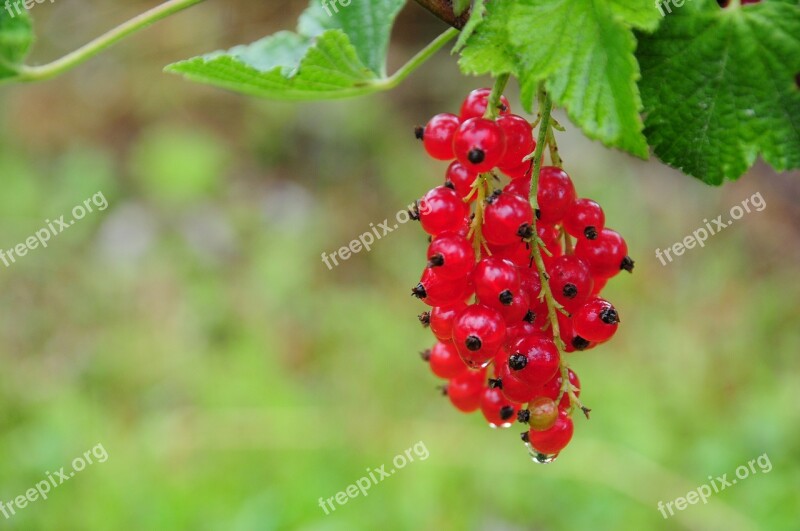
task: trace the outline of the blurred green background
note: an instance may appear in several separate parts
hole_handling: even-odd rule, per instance
[[[625,235],[637,264],[635,275],[620,276],[605,290],[622,314],[623,325],[613,343],[571,357],[593,419],[577,419],[574,441],[552,465],[531,463],[514,427],[501,433],[486,427],[480,416],[458,414],[436,390],[438,383],[417,356],[432,340],[415,319],[424,307],[408,295],[423,265],[426,240],[419,227],[409,223],[331,271],[320,260],[442,181],[445,165],[429,160],[412,136],[413,127],[440,111],[456,111],[466,92],[489,81],[460,77],[454,58],[443,52],[392,93],[351,101],[293,104],[259,101],[189,83],[160,72],[166,63],[292,27],[306,2],[225,0],[203,4],[147,30],[61,78],[38,85],[0,87],[0,248],[8,250],[100,190],[110,203],[0,272],[0,500],[7,502],[99,443],[108,451],[108,462],[95,464],[9,519],[0,516],[0,528],[78,530],[464,529],[473,530],[674,529],[799,529],[800,523],[799,305],[800,175],[779,175],[759,164],[739,182],[714,190],[655,161],[641,162],[588,141],[572,127],[558,141],[579,193],[602,202],[610,225]],[[55,58],[154,2],[59,1],[34,7],[39,38],[34,61]],[[664,267],[654,255],[758,191],[768,204]],[[665,520],[656,505],[674,499],[766,452],[773,466]],[[318,504],[420,442],[430,453],[327,516]],[[398,65],[445,28],[419,8],[409,4],[396,28],[390,64]],[[516,86],[508,93],[517,109]]]

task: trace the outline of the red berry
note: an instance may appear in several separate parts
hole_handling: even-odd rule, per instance
[[[419,219],[424,230],[429,234],[435,236],[447,231],[457,231],[463,228],[464,221],[469,211],[468,205],[464,203],[455,191],[444,186],[440,186],[432,189],[420,200],[418,205]]]
[[[544,387],[540,389],[537,395],[546,397],[555,401],[560,393],[563,379],[560,373],[556,373],[558,374],[548,382]],[[576,389],[575,392],[576,397],[580,397],[580,381],[576,374],[570,368],[568,371],[570,384]],[[564,411],[570,407],[570,400],[568,394],[565,393],[557,406]]]
[[[495,122],[481,118],[472,118],[462,123],[454,136],[453,145],[456,159],[471,171],[478,173],[487,172],[499,164],[506,151],[506,141],[502,130]]]
[[[461,108],[460,115],[462,121],[472,118],[484,116],[488,103],[489,97],[491,93],[491,89],[487,88],[473,90],[467,97],[463,103]],[[510,113],[510,104],[504,95],[500,99],[502,107],[498,110],[500,115],[502,115]]]
[[[485,370],[478,371],[468,371],[449,380],[447,387],[447,394],[452,404],[458,409],[464,412],[471,412],[477,410],[480,405],[481,396],[485,381]]]
[[[500,192],[500,194],[491,196],[487,201],[484,214],[482,233],[487,242],[500,246],[511,245],[517,242],[522,238],[530,237],[532,233],[533,211],[528,201],[514,194]]]
[[[593,277],[594,284],[591,296],[593,297],[599,295],[600,293],[606,285],[609,279],[604,277]]]
[[[616,231],[606,228],[601,231],[595,240],[579,239],[575,248],[575,255],[586,261],[590,268],[592,275],[596,277],[609,278],[619,273],[621,269],[632,269],[633,265],[631,260],[627,256],[628,249],[625,241]]]
[[[539,219],[542,223],[555,224],[561,221],[576,198],[575,188],[568,174],[558,167],[546,166],[541,168],[537,198],[539,210]]]
[[[551,266],[547,269],[550,276],[550,285],[555,299],[569,312],[574,312],[588,300],[592,291],[593,283],[589,267],[583,260],[573,255],[564,255],[553,260]]]
[[[529,174],[521,177],[514,177],[509,175],[513,180],[502,189],[504,193],[516,195],[527,201],[529,201],[531,190],[531,175]]]
[[[570,441],[573,435],[574,428],[572,420],[565,413],[561,413],[553,426],[547,430],[539,431],[532,429],[528,432],[528,441],[533,448],[543,454],[548,455],[555,455],[565,448]]]
[[[471,367],[479,367],[484,366],[495,356],[505,340],[506,332],[506,326],[502,317],[496,310],[480,304],[469,306],[455,318],[453,325],[453,342],[462,358]]]
[[[539,323],[531,323],[524,320],[516,324],[507,328],[507,335],[505,345],[505,349],[512,349],[516,342],[520,339],[526,336],[540,334],[542,329],[537,324]],[[505,359],[501,361],[507,364],[508,353],[505,353]]]
[[[472,191],[472,186],[478,174],[470,170],[458,161],[453,161],[449,166],[446,173],[446,182],[450,182],[459,196],[463,198],[469,196]],[[477,193],[471,196],[469,201],[472,202],[477,198]]]
[[[601,342],[606,341],[612,337],[618,328],[619,318],[617,311],[611,303],[601,298],[594,298],[589,301],[576,312],[573,317],[573,328],[575,334],[589,341],[596,342]]]
[[[508,114],[497,119],[497,123],[503,131],[506,139],[507,147],[505,155],[498,165],[502,168],[518,168],[525,164],[522,159],[534,151],[536,143],[533,137],[532,129],[528,121],[521,117],[516,115]],[[531,165],[528,161],[527,165]]]
[[[474,283],[477,296],[481,303],[494,308],[511,305],[515,295],[520,292],[521,281],[518,268],[511,262],[493,257],[481,259],[474,269],[472,278]]]
[[[526,403],[536,396],[536,389],[517,379],[511,376],[511,371],[507,364],[508,356],[497,359],[496,376],[502,383],[502,394],[509,400],[518,403]]]
[[[515,419],[516,415],[519,410],[519,404],[512,402],[505,397],[500,389],[494,388],[485,388],[482,393],[480,407],[483,414],[492,427],[510,427]]]
[[[455,279],[462,278],[468,275],[474,266],[475,260],[474,250],[471,244],[466,238],[455,233],[441,233],[430,243],[427,253],[428,267],[435,270],[437,275],[447,279]]]
[[[419,284],[412,289],[412,294],[430,306],[442,306],[455,304],[463,301],[471,294],[472,288],[468,280],[464,278],[456,279],[445,279],[436,274],[434,270],[427,268],[423,271]]]
[[[436,306],[431,309],[429,319],[429,325],[431,330],[440,341],[451,341],[452,337],[452,332],[453,322],[456,316],[462,312],[468,306],[462,300],[452,305],[444,306]]]
[[[492,257],[498,258],[510,261],[519,267],[528,267],[531,259],[531,251],[528,243],[521,240],[509,245],[499,246],[489,243],[487,244],[491,253]]]
[[[454,346],[450,341],[442,342],[441,341],[436,343],[429,353],[429,362],[432,372],[438,377],[447,379],[455,377],[465,372],[469,369],[462,360]]]
[[[556,346],[553,340],[541,334],[522,337],[512,347],[508,362],[512,377],[521,381],[534,388],[542,387],[556,374],[560,366],[560,357]]]
[[[511,305],[501,305],[496,308],[503,318],[507,326],[514,326],[520,323],[522,323],[529,310],[529,302],[528,297],[521,289],[513,295],[513,299]]]
[[[435,116],[430,120],[424,130],[423,137],[423,144],[428,154],[435,159],[440,160],[450,160],[454,158],[453,145],[453,137],[460,124],[459,118],[453,114],[443,113]]]
[[[530,183],[533,167],[533,163],[529,161],[521,164],[515,167],[502,167],[501,169],[513,182],[518,180],[523,181],[519,186],[520,190],[515,187],[508,193],[514,193],[523,196],[526,200],[530,191]],[[525,186],[524,179],[527,179],[527,190],[524,194],[521,188]]]
[[[596,202],[590,199],[581,198],[576,200],[568,209],[564,218],[564,227],[568,234],[579,239],[584,238],[592,240],[596,239],[600,233],[605,227],[605,215],[600,205]]]

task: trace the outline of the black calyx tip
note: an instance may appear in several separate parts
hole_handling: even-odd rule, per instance
[[[576,350],[580,351],[584,350],[590,346],[590,342],[587,340],[579,336],[575,336],[571,341],[572,345]]]
[[[632,273],[634,268],[635,262],[635,261],[628,256],[625,256],[622,261],[620,267],[621,270],[624,270],[630,273]]]
[[[527,364],[527,357],[519,353],[509,356],[508,364],[510,369],[515,371],[519,371],[525,368]]]
[[[515,410],[514,406],[506,405],[500,408],[500,416],[502,420],[509,420],[514,414],[514,410]]]
[[[419,206],[419,201],[415,201],[413,206],[408,210],[409,216],[411,220],[417,221],[420,219]]]
[[[455,190],[455,185],[450,180],[446,180],[444,186],[444,187],[448,188],[452,190]]]
[[[503,193],[500,189],[496,190],[485,199],[485,203],[488,204],[493,204],[498,197]]]
[[[562,291],[563,295],[569,299],[572,299],[576,297],[578,293],[577,286],[572,283],[568,283],[564,285]]]
[[[532,324],[534,323],[536,316],[536,315],[533,311],[529,310],[528,310],[522,321]]]
[[[428,362],[430,361],[431,352],[430,348],[420,352],[420,356],[423,361]]]
[[[587,226],[584,230],[584,236],[589,240],[595,240],[599,235],[598,231],[597,231],[596,227],[592,226]]]
[[[533,235],[533,228],[529,223],[524,223],[519,226],[517,233],[518,236],[524,239],[530,239]]]
[[[521,423],[528,423],[530,420],[530,411],[527,409],[521,409],[517,414],[517,421]]]
[[[490,378],[489,380],[488,378],[488,387],[494,389],[494,388],[501,389],[503,388],[502,381],[503,380],[499,378],[495,379]]]
[[[423,284],[419,283],[418,285],[414,287],[411,291],[412,295],[420,299],[424,299],[427,297],[427,293]]]
[[[509,290],[507,289],[502,291],[499,295],[499,300],[503,305],[508,306],[512,304],[514,299],[514,294]]]
[[[521,440],[526,443],[530,442],[529,441],[529,432],[527,431],[521,433]]]
[[[423,327],[428,327],[430,324],[430,319],[431,315],[429,311],[428,311],[421,313],[418,317],[418,318]]]
[[[466,348],[471,351],[477,351],[481,349],[482,343],[480,339],[477,336],[471,335],[466,338],[465,343]]]
[[[541,212],[538,208],[534,210],[534,213],[537,221],[541,219]]]
[[[420,126],[416,126],[414,130],[415,138],[419,140],[424,140],[424,127]]]
[[[448,389],[447,385],[441,385],[443,386],[438,386],[437,388],[441,393],[442,396],[447,396],[448,394]]]
[[[507,111],[509,110],[508,106],[501,102],[500,102],[497,107],[501,113],[509,112]]]
[[[429,259],[427,265],[429,268],[440,267],[444,265],[444,256],[440,253],[436,253]]]
[[[481,149],[477,148],[474,148],[469,151],[467,158],[473,164],[479,164],[484,161],[486,156],[485,152]]]
[[[550,459],[550,457],[540,452],[537,452],[534,457],[538,463],[547,463]]]
[[[612,307],[601,310],[599,316],[602,321],[607,324],[611,325],[619,323],[620,321],[617,310]]]

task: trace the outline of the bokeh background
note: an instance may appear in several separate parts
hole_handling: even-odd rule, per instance
[[[580,194],[602,202],[610,225],[626,236],[637,263],[635,274],[621,276],[606,288],[624,323],[613,343],[572,357],[593,419],[577,419],[574,441],[553,465],[532,464],[514,428],[501,432],[487,428],[479,415],[462,416],[436,390],[438,383],[417,355],[432,342],[415,317],[424,307],[408,295],[424,263],[426,240],[418,226],[409,223],[331,271],[320,260],[442,181],[445,165],[428,159],[412,136],[413,127],[440,111],[455,111],[468,91],[489,82],[460,76],[454,59],[444,51],[393,92],[350,101],[295,104],[261,101],[190,83],[160,72],[170,62],[293,27],[305,1],[211,1],[160,23],[59,79],[36,85],[0,87],[0,248],[9,249],[100,190],[110,203],[9,267],[0,264],[0,500],[8,501],[99,443],[110,455],[1,524],[6,529],[111,530],[432,529],[509,530],[642,529],[797,529],[800,524],[800,407],[797,399],[800,303],[800,174],[776,175],[760,163],[740,181],[714,190],[655,161],[641,162],[588,141],[570,124],[559,145]],[[58,0],[33,7],[39,39],[33,63],[57,57],[154,3]],[[758,191],[768,204],[665,267],[653,255]],[[766,453],[773,467],[769,474],[760,472],[666,521],[656,507]],[[430,453],[328,516],[317,505],[421,440]],[[396,28],[390,64],[399,65],[445,27],[414,4],[407,6]],[[508,92],[517,108],[516,86]]]

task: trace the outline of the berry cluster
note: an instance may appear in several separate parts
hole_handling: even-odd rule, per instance
[[[473,90],[464,102],[459,116],[440,113],[416,131],[430,157],[450,162],[444,183],[425,194],[412,214],[430,236],[426,267],[412,294],[432,308],[418,317],[439,341],[422,355],[435,375],[448,381],[443,390],[455,407],[466,413],[480,409],[491,427],[510,427],[515,419],[529,426],[521,436],[536,460],[550,461],[570,442],[573,432],[572,412],[577,408],[588,411],[579,401],[580,383],[576,374],[568,368],[564,354],[579,350],[587,350],[609,340],[617,330],[620,317],[612,304],[598,296],[610,277],[634,267],[624,240],[617,232],[605,227],[605,215],[600,205],[591,200],[578,198],[569,175],[556,165],[541,167],[536,194],[536,211],[530,202],[533,163],[529,160],[536,147],[531,123],[512,113],[505,97],[493,98],[489,89]],[[501,172],[511,180],[500,188]]]

